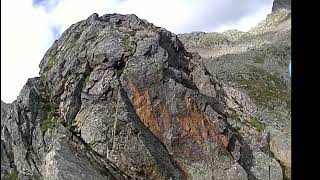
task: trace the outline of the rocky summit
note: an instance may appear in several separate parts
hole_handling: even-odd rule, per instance
[[[291,11],[275,1],[276,7],[266,19],[248,32],[233,30],[222,33],[190,33],[177,35],[133,15],[108,14],[101,16],[94,14],[84,20],[72,25],[53,44],[40,62],[40,76],[29,79],[14,102],[10,104],[1,103],[1,179],[88,180],[127,180],[131,179],[144,180],[205,180],[209,179],[222,180],[271,180],[291,179],[291,157],[290,78],[287,74],[287,68],[291,58]]]

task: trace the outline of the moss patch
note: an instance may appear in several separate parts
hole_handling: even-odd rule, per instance
[[[56,53],[52,55],[51,55],[48,62],[48,69],[51,69],[54,65],[56,61]]]
[[[130,47],[130,35],[128,35],[126,34],[122,40],[122,45],[123,45],[125,49],[129,49]]]
[[[48,109],[47,114],[47,118],[41,123],[41,127],[40,127],[42,132],[44,133],[50,128],[56,127],[55,126],[58,119],[58,117],[54,114],[56,113],[57,105],[53,103],[49,103],[47,107]]]
[[[251,116],[250,118],[246,120],[248,124],[249,124],[257,130],[257,131],[262,132],[264,128],[263,124],[255,117]]]
[[[18,175],[17,171],[14,170],[8,177],[5,177],[2,179],[7,180],[17,180],[18,179]]]
[[[273,111],[276,106],[283,106],[283,103],[286,107],[287,108],[291,108],[291,95],[286,86],[279,78],[264,71],[265,70],[257,69],[257,68],[252,71],[252,75],[249,79],[241,78],[237,80],[241,86],[242,87],[247,91],[249,96],[255,101],[257,105],[261,107],[265,107]]]

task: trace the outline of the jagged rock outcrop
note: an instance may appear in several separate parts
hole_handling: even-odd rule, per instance
[[[247,178],[247,173],[237,160],[243,156],[240,149],[235,150],[239,157],[235,160],[227,149],[231,137],[241,146],[245,141],[239,142],[226,123],[227,119],[223,100],[225,96],[220,84],[186,51],[176,35],[157,27],[132,15],[121,15],[115,14],[100,16],[94,14],[86,20],[72,25],[47,52],[40,64],[40,77],[29,79],[16,101],[12,103],[12,107],[2,131],[7,152],[13,154],[14,169],[21,179],[35,178],[54,179],[136,179],[200,179],[213,178],[220,179]]]
[[[66,30],[46,53],[40,64],[40,77],[29,79],[17,99],[7,108],[1,109],[1,162],[7,163],[1,170],[5,178],[19,177],[17,179],[46,179],[50,180],[67,179],[177,179],[224,179],[282,179],[284,171],[278,160],[285,163],[285,167],[290,163],[283,154],[284,146],[278,145],[277,136],[264,130],[267,125],[259,116],[260,111],[251,97],[217,77],[217,72],[207,70],[203,63],[207,59],[187,51],[177,35],[132,15],[109,14],[101,16],[94,14],[84,20],[76,23]]]

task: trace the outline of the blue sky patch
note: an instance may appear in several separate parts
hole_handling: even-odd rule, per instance
[[[61,0],[32,0],[32,6],[37,7],[45,8],[43,9],[47,12],[49,12],[57,6]]]
[[[47,0],[32,0],[32,5],[35,6],[40,4],[46,1]]]
[[[50,27],[50,30],[54,38],[54,39],[58,39],[59,38],[61,34],[60,29],[61,31],[61,26],[52,26],[54,27]]]

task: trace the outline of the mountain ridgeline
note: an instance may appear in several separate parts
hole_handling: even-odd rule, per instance
[[[53,44],[46,53],[40,63],[40,76],[29,79],[14,102],[9,105],[1,101],[1,179],[88,180],[127,180],[131,179],[144,180],[203,180],[211,179],[220,180],[271,180],[291,179],[291,85],[287,70],[291,57],[291,1],[276,1],[271,12],[265,20],[247,32],[232,30],[221,33],[211,33],[197,32],[176,35],[134,15],[108,14],[100,16],[93,14],[85,20],[73,24]]]

